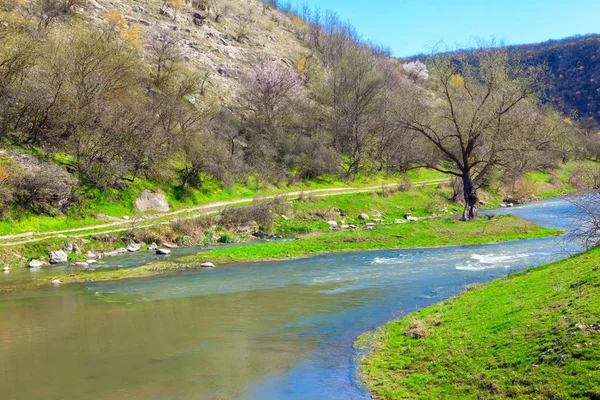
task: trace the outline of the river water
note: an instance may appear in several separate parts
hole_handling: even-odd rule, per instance
[[[5,400],[138,399],[369,399],[357,379],[356,353],[352,346],[357,336],[387,321],[440,301],[461,291],[467,285],[484,282],[524,269],[564,257],[576,248],[562,239],[549,238],[499,244],[430,249],[378,251],[329,255],[300,260],[236,265],[137,280],[54,288],[0,297],[0,398]],[[563,200],[550,200],[511,209],[495,210],[491,212],[515,214],[544,226],[567,228],[571,205]],[[110,261],[115,265],[136,265],[148,261],[146,254]]]

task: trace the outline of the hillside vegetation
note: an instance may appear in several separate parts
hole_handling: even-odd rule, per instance
[[[160,210],[181,211],[213,201],[249,199],[257,195],[346,186],[368,186],[409,181],[416,172],[428,167],[430,176],[454,178],[451,200],[466,203],[464,219],[475,219],[484,191],[496,193],[511,201],[530,200],[538,193],[560,194],[584,182],[597,182],[593,168],[559,178],[561,169],[591,155],[580,152],[582,140],[556,112],[541,108],[535,87],[541,70],[524,65],[503,50],[485,52],[474,64],[468,57],[454,62],[442,54],[418,73],[389,56],[386,50],[363,41],[351,25],[341,22],[335,14],[303,7],[297,11],[273,1],[235,0],[188,1],[0,0],[0,231],[3,235],[69,231],[83,227],[100,227],[96,233],[114,233],[104,225],[114,223],[127,232],[127,221],[132,221],[126,240],[153,242],[157,235],[140,235],[135,229],[173,222],[177,215],[154,216],[155,209],[136,206],[140,193],[162,195]]]

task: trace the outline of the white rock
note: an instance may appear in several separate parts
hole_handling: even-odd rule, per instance
[[[90,259],[85,262],[89,265],[92,264],[96,264],[97,262],[97,260],[95,259]]]
[[[149,247],[148,250],[153,251],[158,249],[158,245],[156,243],[152,243]]]
[[[178,246],[177,244],[169,243],[162,243],[163,247],[168,248],[166,249],[170,249],[177,248]]]
[[[359,220],[369,220],[369,215],[365,213],[361,213],[358,217]]]
[[[76,268],[77,267],[87,268],[89,266],[87,262],[76,262],[73,264]]]
[[[168,249],[164,249],[160,248],[158,249],[156,249],[156,254],[159,255],[169,255],[171,252],[172,251]]]
[[[50,264],[62,264],[66,263],[68,258],[68,254],[64,251],[62,250],[59,250],[55,251],[51,251],[49,252]]]
[[[59,286],[61,283],[61,281],[59,279],[55,279],[51,281],[51,285],[57,287],[55,286]]]
[[[28,266],[30,267],[28,268],[39,268],[43,265],[42,264],[39,260],[31,260]]]
[[[144,190],[140,195],[135,201],[134,205],[136,210],[142,212],[153,210],[156,211],[169,211],[170,207],[168,203],[164,194],[160,192],[153,192],[149,190]]]
[[[3,272],[7,273],[10,272],[10,268],[8,267],[3,267]]]
[[[135,252],[139,251],[141,247],[140,244],[134,243],[130,243],[126,248],[128,252]]]
[[[514,207],[514,204],[512,203],[508,203],[506,206],[510,208]]]
[[[200,265],[202,269],[203,268],[215,268],[215,265],[213,263],[209,262],[205,262]]]
[[[328,221],[328,223],[331,229],[337,229],[338,227],[338,225],[336,221]]]
[[[413,222],[418,221],[418,218],[412,216],[408,216],[406,220],[409,222]]]
[[[122,218],[127,221],[131,219],[130,218],[129,216],[123,216]]]

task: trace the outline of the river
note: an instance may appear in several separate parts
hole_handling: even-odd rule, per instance
[[[353,344],[357,336],[389,320],[441,301],[461,291],[467,285],[484,282],[527,268],[565,257],[568,251],[576,251],[573,245],[555,237],[499,244],[429,249],[396,250],[327,255],[301,260],[233,265],[210,270],[196,271],[135,280],[54,288],[0,296],[0,396],[3,400],[170,399],[370,399],[357,380],[357,357]],[[571,205],[563,200],[549,200],[519,207],[491,211],[515,214],[544,226],[566,228]],[[149,260],[147,254],[109,261],[114,264],[138,265]],[[9,280],[12,272],[0,279]]]

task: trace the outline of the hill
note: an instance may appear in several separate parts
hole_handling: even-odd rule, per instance
[[[537,44],[511,46],[509,50],[520,55],[525,63],[530,65],[541,64],[547,64],[551,72],[550,86],[547,91],[549,101],[557,108],[563,111],[566,115],[579,120],[594,119],[597,123],[600,119],[600,35],[592,34],[591,35],[577,36],[559,40],[553,40]]]
[[[600,35],[596,34],[574,36],[559,40],[550,40],[542,43],[506,46],[508,51],[519,58],[524,66],[533,66],[546,65],[549,69],[548,79],[542,83],[546,101],[563,113],[566,118],[579,121],[586,130],[597,126],[600,119]],[[411,60],[428,60],[428,55],[421,55],[409,58]]]

